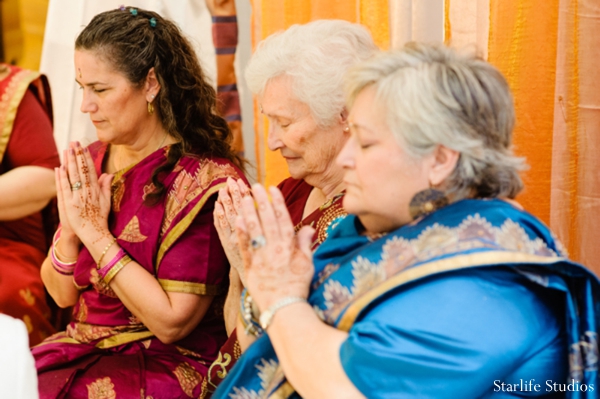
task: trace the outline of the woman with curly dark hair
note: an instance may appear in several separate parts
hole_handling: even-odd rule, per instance
[[[89,115],[97,130],[98,141],[84,149],[79,143],[71,143],[56,174],[61,225],[57,231],[48,257],[42,267],[42,277],[49,293],[61,307],[73,306],[73,319],[65,331],[49,338],[33,350],[39,375],[39,390],[41,398],[72,397],[135,397],[174,398],[199,396],[204,376],[226,338],[222,312],[222,294],[226,291],[228,264],[213,223],[213,211],[216,194],[229,177],[236,179],[242,176],[240,163],[229,146],[230,134],[226,122],[215,113],[215,91],[207,81],[192,48],[175,24],[152,12],[127,7],[96,15],[77,38],[75,45],[76,79],[83,92],[81,111]]]

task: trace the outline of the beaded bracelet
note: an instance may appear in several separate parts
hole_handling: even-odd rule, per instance
[[[262,328],[261,328],[254,311],[253,310],[253,303],[252,298],[249,293],[247,289],[245,288],[242,293],[240,300],[240,316],[244,329],[246,335],[252,335],[256,337],[260,337],[264,332]]]

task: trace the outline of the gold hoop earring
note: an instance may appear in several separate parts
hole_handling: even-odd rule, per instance
[[[150,102],[148,102],[147,105],[147,109],[149,114],[153,114],[154,112],[154,107],[152,103]]]

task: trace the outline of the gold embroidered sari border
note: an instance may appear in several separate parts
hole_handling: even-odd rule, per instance
[[[163,289],[167,292],[171,292],[190,293],[198,295],[206,295],[213,296],[221,294],[225,292],[225,287],[221,285],[210,285],[206,284],[172,280],[164,279],[158,279],[159,283]]]
[[[561,257],[551,257],[535,255],[519,252],[490,251],[487,252],[456,256],[439,260],[433,261],[427,264],[412,268],[393,276],[383,283],[359,298],[350,305],[344,313],[337,326],[337,328],[343,331],[349,331],[358,316],[362,311],[365,308],[377,298],[389,291],[399,286],[427,276],[443,272],[464,269],[472,267],[510,263],[549,264],[558,262],[566,259]]]
[[[10,81],[2,94],[2,99],[0,102],[0,122],[3,126],[0,132],[0,161],[1,163],[6,150],[13,127],[17,112],[18,107],[30,84],[36,79],[40,77],[39,73],[33,71],[23,70],[10,77]]]
[[[155,335],[152,332],[148,330],[145,331],[120,333],[104,339],[95,344],[96,348],[105,349],[110,348],[137,341],[152,337]]]
[[[156,267],[156,271],[157,273],[161,262],[164,257],[166,252],[187,229],[191,224],[194,219],[203,207],[207,200],[215,193],[222,188],[226,187],[226,183],[224,182],[215,185],[206,190],[202,197],[187,215],[172,229],[168,232],[160,246],[157,254]]]

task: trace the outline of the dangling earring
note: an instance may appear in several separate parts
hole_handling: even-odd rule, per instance
[[[147,105],[148,112],[149,114],[153,114],[154,112],[154,107],[152,103],[153,102],[148,102]],[[151,95],[151,100],[153,101],[155,97],[155,95]]]
[[[439,190],[434,187],[430,187],[415,194],[411,200],[409,207],[409,212],[413,220],[420,218],[448,205],[450,201],[443,191]]]

